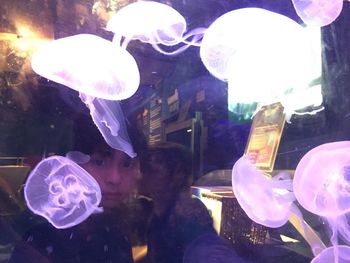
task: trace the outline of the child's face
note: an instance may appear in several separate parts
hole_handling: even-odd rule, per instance
[[[121,151],[110,149],[112,150],[105,150],[97,151],[91,155],[91,160],[87,163],[81,166],[94,177],[99,184],[102,192],[102,197],[101,206],[106,209],[118,206],[127,196],[131,194],[134,189],[139,173],[139,164],[138,159],[131,158],[123,152]]]

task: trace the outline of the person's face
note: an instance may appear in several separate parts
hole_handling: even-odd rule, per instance
[[[159,157],[155,155],[151,155],[147,164],[147,168],[143,172],[142,177],[140,181],[140,194],[153,198],[164,195],[164,194],[169,193],[171,187],[173,183],[170,176],[170,172],[168,168],[164,162],[161,158],[156,158]]]
[[[92,154],[89,162],[81,166],[93,176],[100,185],[102,196],[101,206],[106,209],[118,206],[134,189],[139,172],[139,163],[137,159],[131,158],[123,152],[116,150],[109,150],[105,151],[98,151]]]

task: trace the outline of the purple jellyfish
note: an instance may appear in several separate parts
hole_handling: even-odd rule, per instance
[[[323,217],[327,220],[332,230],[331,243],[336,247],[338,243],[338,233],[346,242],[350,242],[350,230],[347,215],[350,211],[350,158],[349,154],[350,148],[350,141],[338,141],[340,142],[327,143],[316,147],[305,154],[296,167],[293,183],[294,192],[297,200],[304,208],[313,213]]]
[[[234,194],[238,202],[250,219],[259,224],[269,227],[276,228],[283,225],[289,220],[296,227],[309,244],[314,255],[316,255],[326,247],[317,235],[303,219],[301,212],[294,203],[295,197],[292,191],[293,182],[289,174],[285,172],[282,172],[272,178],[268,178],[263,173],[259,172],[255,166],[248,160],[246,156],[242,156],[234,165],[232,173],[232,184]]]
[[[52,41],[41,47],[32,57],[32,68],[38,74],[46,78],[64,85],[78,91],[95,97],[112,100],[122,100],[130,97],[135,93],[139,86],[140,78],[138,67],[134,58],[126,50],[119,47],[109,41],[95,35],[81,34]]]
[[[105,100],[100,98],[95,98],[81,93],[80,96],[81,100],[86,104],[90,111],[90,114],[95,124],[98,128],[108,145],[115,149],[123,151],[132,158],[136,157],[136,153],[134,151],[128,135],[124,116],[123,112],[120,106],[120,102],[118,101]]]
[[[341,141],[339,142],[327,143],[314,148],[304,155],[298,164],[295,173],[293,183],[295,196],[300,204],[306,209],[315,214],[325,217],[335,217],[343,215],[350,212],[350,158],[349,154],[350,148],[350,141]]]
[[[65,157],[78,164],[84,164],[90,161],[90,156],[79,151],[71,151],[67,152]]]
[[[276,176],[272,179],[267,178],[263,173],[259,172],[255,166],[248,160],[246,156],[242,156],[235,164],[232,171],[232,184],[234,194],[238,202],[249,218],[258,223],[265,226],[275,228],[282,226],[287,222],[292,210],[296,212],[297,208],[293,203],[295,199],[294,195],[292,192],[292,181],[288,174],[282,173]]]
[[[75,163],[67,158],[59,156],[52,156],[41,161],[33,170],[29,175],[24,188],[24,196],[29,209],[35,213],[44,217],[56,228],[69,228],[82,222],[93,213],[101,212],[102,208],[98,207],[101,200],[101,190],[96,180],[87,172]]]
[[[331,246],[324,250],[311,261],[311,263],[329,263],[333,262],[342,263],[349,263],[350,261],[350,247],[348,246],[340,245],[336,247]]]
[[[139,2],[132,3],[119,10],[109,21],[107,25],[107,30],[111,31],[115,34],[113,42],[115,42],[125,48],[130,40],[139,40],[142,42],[150,44],[159,52],[169,55],[175,55],[185,50],[192,45],[198,45],[198,41],[202,37],[204,29],[200,28],[195,29],[185,34],[186,30],[186,22],[183,16],[170,6],[160,3],[152,1],[137,1]],[[162,50],[158,45],[173,46],[182,42],[186,43],[187,45],[181,47],[173,52],[167,52]],[[121,45],[121,41],[124,36],[124,41]]]
[[[295,9],[298,15],[306,24],[311,25],[315,25],[321,27],[330,24],[338,17],[342,10],[343,6],[343,0],[292,0]]]

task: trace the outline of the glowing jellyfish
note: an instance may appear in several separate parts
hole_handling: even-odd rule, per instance
[[[301,26],[290,18],[270,11],[258,8],[243,8],[228,12],[216,19],[205,32],[200,49],[200,54],[202,61],[210,73],[222,80],[229,80],[231,62],[235,60],[235,56],[238,52],[245,51],[255,51],[255,55],[262,53],[270,52],[274,50],[280,55],[283,55],[281,59],[290,58],[296,54],[290,55],[285,51],[294,51],[301,52],[299,50],[303,45],[302,36],[303,32]],[[298,55],[299,59],[302,54]]]
[[[69,159],[78,164],[84,164],[90,161],[90,156],[79,151],[70,151],[68,152],[67,152],[65,157]]]
[[[338,17],[342,10],[343,6],[343,0],[292,0],[295,9],[298,15],[306,24],[311,25],[315,25],[321,27],[327,25],[331,23]]]
[[[140,79],[138,67],[134,58],[126,50],[119,47],[109,41],[95,35],[81,34],[52,41],[41,47],[32,57],[32,68],[38,74],[46,78],[64,85],[83,93],[100,98],[114,100],[121,100],[131,97],[136,91],[139,85]]]
[[[84,94],[80,94],[81,100],[86,104],[90,111],[90,114],[95,124],[98,128],[108,145],[115,149],[123,151],[127,154],[132,158],[136,156],[136,154],[133,149],[127,130],[124,115],[122,110],[120,106],[120,102],[116,101],[106,100],[89,96]]]
[[[302,105],[300,99],[290,102],[293,95],[303,93],[306,88],[314,94],[321,89],[308,87],[311,81],[318,78],[321,73],[321,50],[314,39],[320,39],[319,33],[303,27],[293,20],[285,16],[262,9],[256,8],[243,8],[226,13],[214,21],[205,32],[200,49],[200,55],[203,63],[209,72],[219,79],[228,82],[228,90],[229,104],[235,105],[240,104],[244,105],[257,104],[262,106],[277,102],[283,102],[288,117],[298,109],[308,106],[319,106],[319,100],[314,101],[321,96],[312,96],[302,100]]]
[[[350,247],[348,246],[340,245],[336,247],[332,246],[324,250],[311,261],[311,263],[329,263],[333,262],[344,263],[349,263],[350,261]]]
[[[107,24],[107,30],[111,31],[115,34],[113,42],[120,44],[123,36],[125,38],[122,46],[125,48],[130,40],[139,40],[145,43],[151,44],[157,50],[162,53],[170,55],[177,54],[192,45],[196,45],[198,40],[202,37],[203,31],[205,29],[198,28],[185,34],[186,30],[186,22],[183,16],[173,8],[165,4],[152,1],[139,1],[129,4],[121,9],[111,18]],[[160,44],[168,46],[173,46],[179,44],[181,41],[189,44],[180,48],[174,52],[164,52],[158,45]],[[192,41],[187,41],[187,39],[193,37]]]
[[[313,213],[323,217],[327,220],[332,230],[331,242],[336,248],[338,243],[338,233],[346,242],[350,242],[350,227],[348,221],[347,215],[350,211],[350,158],[349,154],[350,148],[350,141],[338,141],[340,142],[327,143],[314,148],[304,155],[297,166],[294,177],[293,186],[295,195],[299,203],[306,209]]]
[[[24,188],[24,194],[26,202],[31,211],[46,218],[55,228],[66,228],[71,227],[80,223],[90,216],[93,212],[102,212],[98,206],[101,200],[101,191],[97,182],[92,176],[79,166],[67,158],[59,156],[52,156],[41,161],[33,170],[29,175]]]
[[[238,202],[250,219],[262,225],[275,228],[284,225],[288,220],[291,211],[298,213],[296,206],[292,203],[295,199],[292,189],[293,184],[291,178],[286,174],[282,174],[278,175],[272,179],[268,179],[267,177],[257,170],[255,166],[243,155],[235,164],[232,171],[232,184],[234,194]]]
[[[295,173],[293,182],[295,195],[299,203],[306,209],[315,214],[325,217],[335,217],[343,215],[350,212],[350,157],[349,153],[350,149],[350,141],[341,141],[339,142],[327,143],[314,148],[305,154],[298,164]]]

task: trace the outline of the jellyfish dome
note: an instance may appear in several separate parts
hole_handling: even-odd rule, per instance
[[[232,171],[232,185],[234,194],[238,202],[250,219],[264,226],[275,228],[282,226],[287,222],[292,210],[297,209],[293,206],[293,202],[295,199],[292,191],[292,180],[286,174],[282,174],[273,179],[266,178],[265,175],[258,171],[254,165],[248,160],[246,156],[242,156],[235,164]]]
[[[126,50],[119,47],[109,41],[97,36],[88,34],[80,34],[55,40],[44,45],[33,55],[31,63],[34,71],[38,74],[48,79],[64,85],[78,91],[95,97],[112,100],[122,100],[130,97],[135,93],[139,86],[140,78],[138,67],[134,58]]]
[[[139,1],[128,5],[119,10],[109,21],[107,25],[107,30],[112,31],[116,35],[115,40],[117,41],[121,40],[121,37],[125,37],[127,41],[130,40],[139,40],[145,43],[154,44],[161,44],[169,46],[175,45],[181,42],[183,34],[186,30],[186,22],[183,16],[174,9],[168,5],[152,1]]]
[[[342,10],[343,6],[343,0],[292,0],[295,9],[298,15],[306,24],[320,27],[325,26],[332,23],[340,14]]]
[[[263,59],[258,66],[263,69],[270,65],[269,58],[274,57],[279,58],[279,61],[286,61],[283,65],[290,63],[297,64],[298,68],[302,64],[299,59],[304,55],[307,55],[303,41],[303,33],[302,28],[298,23],[287,17],[264,9],[256,8],[243,8],[228,12],[216,19],[209,27],[204,34],[200,49],[201,60],[209,72],[216,77],[224,81],[228,81],[230,77],[232,64],[236,59],[236,55],[240,52],[248,53],[254,51],[254,56],[259,55],[254,61],[250,61],[249,65],[253,65],[259,58]],[[268,69],[277,77],[279,72],[272,72],[282,65],[275,65],[274,69]],[[294,75],[290,71],[289,75]],[[297,52],[297,57],[294,56]]]
[[[29,175],[24,188],[24,194],[26,202],[30,210],[39,215],[45,217],[55,228],[69,228],[82,222],[93,213],[101,210],[98,206],[101,200],[101,191],[97,182],[92,176],[79,166],[69,159],[61,156],[52,156],[41,161],[33,170]]]
[[[297,165],[293,182],[294,193],[299,203],[306,209],[315,214],[329,218],[335,218],[344,215],[350,211],[350,157],[349,153],[350,149],[350,141],[341,141],[337,142],[327,143],[314,148],[305,154]]]
[[[346,263],[350,262],[350,246],[340,245],[338,246],[331,246],[324,250],[314,258],[311,262],[312,263],[328,263],[335,262],[342,263]]]

